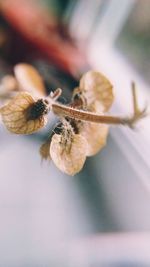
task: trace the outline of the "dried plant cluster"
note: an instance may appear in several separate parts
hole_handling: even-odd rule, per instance
[[[135,85],[132,83],[133,103],[134,111],[132,116],[128,117],[110,116],[105,114],[110,108],[114,100],[113,89],[112,85],[108,79],[100,73],[96,71],[90,71],[84,74],[81,78],[78,87],[74,89],[71,102],[67,105],[63,105],[57,101],[62,92],[59,88],[46,97],[46,90],[42,79],[40,75],[34,67],[30,65],[22,63],[15,66],[14,71],[14,76],[8,76],[1,82],[1,86],[3,89],[3,99],[10,99],[0,109],[1,118],[4,124],[9,131],[16,134],[31,134],[38,131],[45,126],[48,120],[48,113],[51,112],[59,116],[59,122],[40,149],[40,153],[43,159],[48,160],[52,159],[56,166],[63,172],[69,175],[74,175],[82,169],[87,157],[92,156],[99,152],[106,143],[109,124],[113,124],[117,125],[121,124],[133,127],[134,123],[145,116],[146,109],[140,110],[138,107],[135,89]]]

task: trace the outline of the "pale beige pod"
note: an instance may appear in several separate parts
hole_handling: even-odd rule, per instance
[[[69,175],[74,175],[80,171],[82,169],[86,159],[86,155],[87,143],[84,137],[79,134],[74,134],[71,138],[66,140],[63,135],[59,134],[54,134],[51,141],[50,150],[50,155],[56,166],[63,172]]]
[[[87,143],[87,150],[86,155],[88,156],[92,156],[96,154],[106,145],[108,133],[109,131],[109,125],[104,124],[100,123],[99,124],[90,122],[80,122],[79,127],[79,131],[82,136],[86,139]],[[102,104],[97,101],[95,101],[91,107],[89,109],[90,112],[93,112],[101,115],[105,115],[102,112],[103,109]]]
[[[113,87],[109,80],[102,74],[100,72],[94,71],[89,71],[83,75],[80,81],[79,87],[83,95],[86,99],[87,103],[87,107],[89,108],[97,101],[101,104],[103,113],[104,112],[107,111],[111,106],[113,102],[114,98],[113,91]]]
[[[18,87],[18,84],[16,78],[12,75],[6,75],[1,79],[0,84],[0,95],[1,93],[1,88],[3,89],[4,87],[4,91],[3,95],[5,92],[5,94],[13,91],[17,91]]]
[[[17,80],[21,89],[30,93],[37,97],[42,97],[46,95],[46,91],[44,83],[42,78],[38,71],[37,72],[36,68],[29,64],[25,63],[19,63],[21,64],[17,64],[14,68],[14,73]]]
[[[9,131],[13,133],[20,134],[30,134],[39,130],[46,125],[47,121],[47,119],[45,116],[46,112],[44,111],[43,110],[41,114],[41,107],[39,107],[39,100],[36,101],[30,94],[25,92],[21,92],[4,106],[0,109],[0,113],[4,124]],[[39,108],[40,109],[40,113],[38,112]],[[34,106],[34,110],[33,109]]]
[[[108,134],[109,126],[105,124],[99,124],[88,122],[84,122],[81,127],[80,132],[81,135],[86,139],[87,143],[86,157],[87,156],[92,156],[96,154],[105,146],[107,139]]]
[[[81,129],[81,133],[86,139],[88,144],[87,149],[87,156],[92,156],[96,154],[105,146],[107,142],[107,138],[109,131],[109,126],[110,125],[98,123],[100,124],[88,122],[84,122],[82,127]],[[102,104],[97,101],[95,101],[95,102],[91,108],[90,111],[95,112],[98,114],[103,115],[105,115],[101,112],[103,108],[102,105]]]

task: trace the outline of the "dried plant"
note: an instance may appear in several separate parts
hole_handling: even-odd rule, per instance
[[[62,171],[70,175],[74,175],[82,169],[87,156],[91,156],[99,152],[106,143],[108,132],[108,125],[125,125],[133,128],[135,123],[146,115],[146,108],[140,110],[138,106],[134,82],[132,85],[133,105],[134,113],[128,117],[112,116],[104,114],[110,109],[114,99],[113,92],[113,86],[107,78],[97,71],[89,71],[80,78],[79,87],[74,89],[71,103],[65,106],[57,101],[62,92],[62,90],[58,88],[48,96],[46,96],[46,90],[42,78],[35,68],[27,64],[18,64],[14,69],[16,85],[14,91],[18,90],[18,93],[6,104],[0,108],[0,113],[4,124],[9,131],[16,134],[30,134],[36,132],[45,126],[48,120],[48,113],[52,112],[58,116],[60,121],[46,141],[40,148],[40,153],[43,159],[52,159],[58,168]]]

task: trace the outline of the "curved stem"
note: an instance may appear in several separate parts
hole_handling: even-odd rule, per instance
[[[95,113],[85,111],[76,109],[74,108],[57,103],[53,103],[52,105],[52,109],[54,113],[60,116],[65,116],[78,120],[92,122],[96,123],[113,124],[117,125],[119,124],[131,126],[135,121],[135,117],[134,116],[128,117],[111,116],[107,115],[99,115]],[[141,111],[141,112],[137,118],[136,116],[136,120],[137,120],[143,116],[143,113],[146,111]]]
[[[118,116],[102,115],[95,113],[90,112],[75,108],[76,107],[67,106],[54,101],[51,104],[52,111],[57,115],[67,117],[78,120],[91,122],[98,123],[110,124],[119,125],[126,125],[130,127],[131,128],[133,128],[134,124],[139,120],[146,116],[146,108],[145,108],[142,110],[139,109],[137,99],[135,85],[133,82],[131,87],[132,91],[133,107],[134,112],[132,116],[122,117]]]

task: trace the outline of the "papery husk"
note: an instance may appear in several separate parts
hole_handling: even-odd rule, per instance
[[[25,63],[19,63],[21,64],[17,64],[14,68],[14,73],[19,85],[21,89],[30,93],[36,97],[42,97],[46,95],[46,89],[42,78],[38,71],[37,72],[36,68],[29,64]]]
[[[107,137],[109,128],[109,126],[105,124],[99,124],[88,122],[83,122],[80,130],[80,134],[86,139],[87,143],[86,157],[87,156],[92,156],[98,153],[105,145],[107,141]]]
[[[79,172],[82,169],[86,159],[86,155],[87,143],[84,137],[78,134],[74,134],[71,139],[72,140],[67,140],[62,137],[64,136],[58,134],[54,134],[51,141],[50,150],[50,154],[52,159],[57,167],[63,172],[67,174],[72,176]]]
[[[88,110],[97,100],[100,103],[103,108],[102,111],[104,112],[108,111],[112,104],[114,99],[113,91],[113,87],[109,80],[102,74],[100,72],[94,71],[90,71],[86,73],[85,73],[80,80],[80,82],[79,87],[81,91],[87,102],[87,106]]]
[[[36,101],[29,93],[25,92],[21,92],[0,109],[0,113],[2,118],[2,120],[8,131],[9,131],[16,134],[30,134],[35,132],[39,130],[45,126],[47,122],[47,120],[45,116],[40,116],[39,118],[33,119],[29,119],[29,116],[28,111],[30,107],[34,105]]]
[[[80,122],[79,127],[79,133],[86,139],[87,143],[87,151],[86,155],[88,156],[92,156],[96,154],[106,145],[109,128],[109,125],[104,124],[100,123],[86,122],[86,121],[84,122]],[[93,112],[97,114],[104,115],[103,111],[102,113],[103,108],[102,103],[98,101],[96,101],[90,106],[89,111],[92,112]]]
[[[16,79],[13,75],[6,75],[1,79],[0,84],[0,96],[2,92],[1,93],[1,88],[2,88],[4,92],[3,91],[3,95],[4,93],[8,93],[13,91],[17,91],[18,89],[18,83]]]

